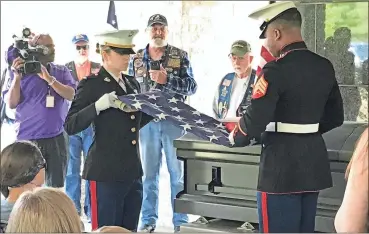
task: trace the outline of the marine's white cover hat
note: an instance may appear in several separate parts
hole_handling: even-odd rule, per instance
[[[250,18],[263,21],[262,26],[261,24],[260,29],[262,32],[259,38],[264,39],[265,38],[264,34],[267,27],[269,23],[270,23],[276,19],[283,13],[290,9],[297,9],[296,5],[291,1],[282,1],[284,2],[273,3],[259,9],[253,12],[249,15],[249,19]]]
[[[113,30],[115,31],[110,31],[95,35],[96,39],[97,39],[98,43],[97,47],[104,46],[108,46],[112,48],[113,49],[124,49],[126,50],[121,50],[121,54],[133,54],[135,53],[132,48],[134,47],[133,40],[139,31],[140,30]]]

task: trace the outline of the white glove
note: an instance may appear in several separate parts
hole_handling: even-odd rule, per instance
[[[98,115],[101,111],[108,109],[112,107],[114,108],[118,108],[119,107],[115,104],[115,100],[119,99],[117,97],[114,90],[114,92],[104,94],[99,100],[95,102],[95,107]]]

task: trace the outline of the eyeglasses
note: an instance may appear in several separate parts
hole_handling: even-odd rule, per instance
[[[77,51],[82,50],[80,49],[86,50],[90,47],[87,45],[80,46],[78,45],[77,44],[76,49]]]

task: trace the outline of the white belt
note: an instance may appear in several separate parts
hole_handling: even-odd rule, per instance
[[[294,124],[277,122],[277,129],[276,127],[276,123],[274,122],[270,122],[266,127],[266,132],[273,132],[292,133],[302,134],[307,133],[315,133],[319,131],[319,123],[315,124]]]

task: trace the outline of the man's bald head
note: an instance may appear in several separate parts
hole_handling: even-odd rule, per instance
[[[49,44],[53,44],[53,40],[51,36],[48,34],[36,34],[30,39],[29,44],[32,46],[41,45],[45,45],[45,46]]]
[[[30,39],[29,44],[32,46],[43,46],[47,48],[48,50],[48,54],[39,56],[39,61],[44,65],[45,65],[50,62],[54,62],[55,56],[55,46],[52,37],[48,34],[36,34],[35,36]]]

